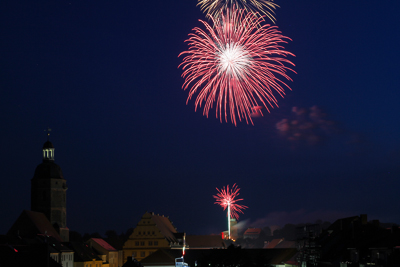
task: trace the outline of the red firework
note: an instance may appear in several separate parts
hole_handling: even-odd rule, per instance
[[[235,183],[230,190],[228,184],[226,188],[224,187],[221,189],[215,188],[217,189],[219,193],[218,194],[213,196],[216,200],[217,201],[213,204],[217,204],[224,208],[224,211],[228,206],[229,204],[230,208],[230,216],[231,218],[235,217],[237,220],[239,217],[238,212],[243,214],[242,210],[248,208],[247,206],[246,206],[238,204],[235,203],[244,199],[235,199],[239,194],[240,187],[239,189]]]
[[[284,50],[282,44],[291,39],[282,35],[277,26],[272,26],[263,23],[265,19],[252,13],[247,13],[243,10],[238,10],[234,8],[221,11],[220,17],[210,17],[213,25],[201,20],[207,30],[196,27],[187,40],[189,47],[188,51],[181,52],[179,56],[186,55],[179,66],[184,70],[182,76],[185,80],[182,87],[185,91],[190,87],[187,102],[198,92],[195,102],[195,110],[204,104],[203,115],[207,116],[215,101],[216,105],[216,118],[220,117],[221,123],[223,115],[228,122],[228,113],[233,124],[237,125],[237,117],[240,121],[244,118],[247,123],[253,123],[251,116],[252,108],[258,106],[264,106],[269,113],[269,107],[278,107],[276,95],[285,96],[284,87],[290,88],[287,84],[278,78],[279,76],[291,81],[293,80],[285,73],[289,70],[294,72],[288,65],[295,65],[285,57],[293,54]]]

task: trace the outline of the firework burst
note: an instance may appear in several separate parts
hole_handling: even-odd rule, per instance
[[[200,20],[204,25],[206,30],[196,27],[186,41],[189,45],[189,50],[183,52],[178,56],[185,55],[183,62],[178,66],[183,68],[182,76],[185,80],[182,89],[190,88],[187,102],[198,92],[195,102],[195,110],[204,104],[203,115],[207,116],[215,101],[216,109],[216,116],[222,123],[223,117],[228,121],[228,113],[233,124],[237,125],[237,119],[253,124],[251,117],[252,108],[258,106],[264,106],[269,113],[269,107],[278,107],[276,95],[285,96],[284,88],[291,88],[277,77],[282,77],[291,81],[290,77],[285,72],[294,71],[286,65],[295,65],[285,57],[295,55],[284,50],[283,43],[287,43],[290,38],[283,36],[276,26],[264,25],[264,17],[249,13],[244,10],[234,8],[223,11],[220,17],[216,18],[211,15],[212,25]]]
[[[240,9],[244,9],[248,12],[254,13],[255,15],[262,14],[266,15],[272,22],[276,22],[274,15],[274,10],[279,7],[278,5],[273,2],[273,0],[198,0],[198,4],[203,12],[209,14],[214,17],[218,17],[222,11],[233,7],[234,5]]]
[[[244,199],[236,199],[236,198],[239,194],[240,187],[239,189],[235,183],[230,190],[229,185],[226,186],[221,189],[215,188],[218,190],[218,194],[217,194],[213,196],[216,200],[215,204],[217,204],[224,208],[224,210],[230,206],[230,214],[228,214],[228,219],[233,218],[233,217],[237,219],[239,218],[238,212],[243,214],[242,210],[248,208],[247,206],[242,205],[235,203]]]

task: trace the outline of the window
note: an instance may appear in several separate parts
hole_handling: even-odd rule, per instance
[[[138,234],[141,235],[141,231],[140,230]]]
[[[144,240],[143,242],[142,240],[140,243],[141,246],[144,246],[145,244]]]
[[[158,241],[154,241],[154,245],[157,246],[158,246]]]
[[[156,232],[152,231],[152,235],[156,234],[154,233]]]
[[[145,251],[141,251],[143,252],[140,252],[140,255],[141,257],[145,257]]]
[[[150,231],[148,231],[147,234],[150,235]]]
[[[151,242],[150,240],[148,243],[149,246],[152,246],[153,244],[152,240]]]
[[[139,246],[139,241],[135,241],[135,246]]]

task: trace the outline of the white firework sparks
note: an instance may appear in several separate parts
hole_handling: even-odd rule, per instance
[[[219,73],[226,73],[238,78],[242,77],[243,78],[247,72],[246,69],[251,66],[251,61],[252,59],[247,50],[242,46],[238,44],[227,44],[225,48],[220,50],[217,54],[217,59],[219,63],[218,65]]]

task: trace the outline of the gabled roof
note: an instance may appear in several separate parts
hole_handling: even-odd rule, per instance
[[[71,242],[67,244],[69,245],[69,247],[75,252],[74,256],[74,260],[75,262],[79,262],[92,261],[93,259],[97,260],[101,260],[95,252],[86,244],[78,242]]]
[[[201,249],[214,248],[225,248],[225,244],[222,239],[221,235],[187,235],[186,238],[186,244],[188,245],[189,249],[196,249],[203,248]]]
[[[285,240],[283,239],[285,238],[280,238],[278,239],[274,239],[269,243],[268,244],[265,248],[270,249],[274,248],[280,243]]]
[[[38,235],[33,242],[36,242],[42,244],[47,244],[50,249],[50,252],[54,252],[57,253],[62,252],[60,253],[66,252],[70,252],[74,251],[55,238],[51,236],[42,235]]]
[[[244,233],[244,235],[259,235],[261,232],[261,228],[248,228]]]
[[[148,265],[175,265],[175,258],[182,256],[182,251],[180,250],[170,250],[160,249],[158,250],[147,257],[140,261],[141,264],[145,266]]]
[[[101,238],[91,238],[91,240],[93,240],[95,242],[103,248],[108,251],[115,251],[117,250],[113,247],[103,239]]]
[[[33,238],[39,234],[44,235],[51,236],[60,242],[63,242],[60,236],[43,213],[25,210],[24,210],[6,234],[12,236],[17,236]]]
[[[154,213],[150,213],[151,217],[151,220],[155,223],[157,227],[160,231],[161,233],[167,240],[171,242],[175,242],[177,241],[175,237],[174,233],[178,233],[177,232],[175,228],[172,224],[168,217],[161,216],[159,215],[155,215]]]

